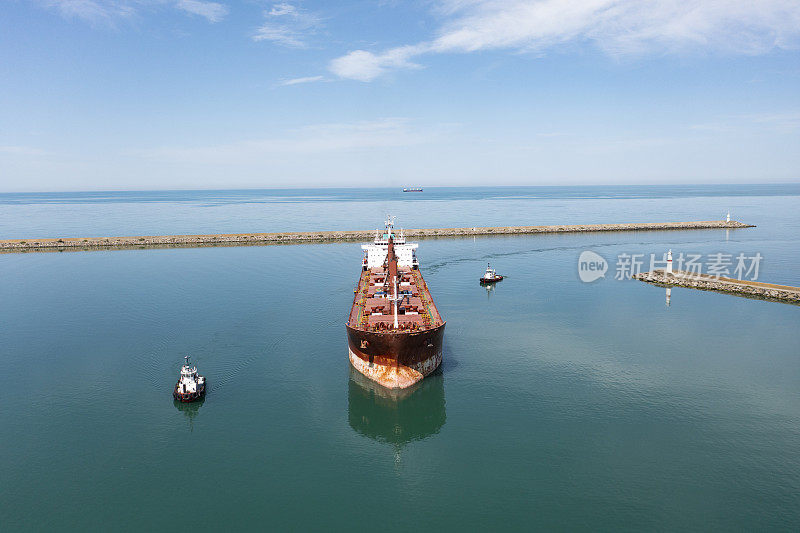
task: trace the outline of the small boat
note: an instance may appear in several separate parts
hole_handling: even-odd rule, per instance
[[[502,280],[504,276],[496,274],[496,270],[491,268],[490,264],[487,263],[487,267],[486,271],[483,276],[479,280],[481,284],[490,283],[494,283]]]
[[[182,366],[179,379],[175,386],[173,396],[176,401],[185,402],[193,402],[203,398],[206,391],[206,378],[198,374],[196,367],[189,364],[189,356],[185,356],[185,365]]]
[[[403,189],[403,192],[423,192],[423,188],[421,187],[409,187]]]

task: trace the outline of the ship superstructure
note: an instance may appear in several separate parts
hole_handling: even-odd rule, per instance
[[[189,356],[184,356],[185,364],[182,366],[178,382],[176,384],[173,393],[174,399],[181,402],[191,402],[196,401],[204,397],[206,390],[206,378],[198,374],[196,366],[191,365],[189,361]]]
[[[394,230],[394,220],[388,216],[385,231],[377,231],[373,243],[362,245],[364,252],[361,275],[356,289],[347,328],[350,360],[354,368],[369,378],[389,388],[404,388],[412,385],[435,370],[442,361],[442,341],[445,323],[439,314],[420,271],[416,255],[417,243],[407,243],[401,230],[399,236]]]

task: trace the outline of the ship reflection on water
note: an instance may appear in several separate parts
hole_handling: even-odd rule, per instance
[[[439,369],[413,386],[406,389],[388,389],[368,379],[351,367],[348,394],[348,410],[350,427],[358,433],[381,442],[393,444],[397,451],[410,442],[424,439],[439,432],[446,420],[445,401],[442,370]]]
[[[195,402],[182,402],[175,400],[173,402],[177,410],[182,412],[188,421],[190,433],[193,431],[193,422],[205,400],[205,397]]]
[[[483,284],[484,288],[486,289],[487,295],[487,299],[489,299],[493,293],[495,289],[495,284],[489,283],[491,284]]]

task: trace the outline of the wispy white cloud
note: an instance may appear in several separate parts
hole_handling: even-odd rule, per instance
[[[316,14],[287,3],[277,3],[268,11],[264,11],[265,21],[252,37],[256,41],[270,41],[287,47],[302,48],[306,47],[308,37],[316,33],[322,25],[322,18]]]
[[[579,2],[572,0],[440,0],[437,11],[446,18],[434,40],[398,47],[379,52],[356,50],[334,60],[329,65],[330,71],[342,78],[370,81],[392,69],[416,67],[412,59],[425,54],[450,53],[466,53],[484,50],[501,49],[539,53],[560,45],[589,42],[613,56],[715,51],[736,54],[761,54],[776,48],[795,48],[800,38],[800,3],[796,0],[761,0],[757,2],[733,0],[586,0]]]
[[[414,125],[410,120],[402,118],[385,118],[379,120],[348,123],[334,123],[311,125],[286,132],[279,136],[220,145],[197,147],[168,147],[144,151],[137,154],[151,159],[177,161],[234,162],[253,161],[276,155],[336,153],[412,146],[430,142],[440,134],[437,128],[422,129]]]
[[[80,19],[94,24],[114,26],[118,21],[132,17],[140,12],[161,7],[165,5],[174,7],[187,13],[201,16],[212,22],[219,22],[229,13],[226,5],[220,3],[202,0],[39,0],[43,6],[56,10],[67,19]]]
[[[375,54],[362,50],[353,51],[344,56],[334,59],[329,66],[329,70],[339,77],[361,81],[370,81],[393,69],[402,68],[420,68],[418,64],[411,62],[410,59],[425,52],[425,45],[419,46],[407,46],[394,48],[379,54]]]
[[[43,0],[43,4],[47,7],[57,10],[63,17],[70,19],[81,19],[94,24],[102,24],[113,25],[117,19],[131,17],[136,12],[134,7],[129,1],[101,0]]]
[[[278,85],[283,86],[290,86],[300,84],[311,83],[325,80],[324,76],[319,75],[317,76],[303,77],[285,80],[281,81]]]
[[[788,111],[786,112],[757,113],[726,116],[710,122],[694,124],[688,127],[693,130],[720,133],[742,132],[750,134],[754,131],[761,131],[768,130],[774,132],[788,134],[800,130],[800,111]]]
[[[224,18],[228,12],[228,8],[220,3],[197,0],[179,0],[176,7],[189,13],[201,16],[213,23],[218,22]]]
[[[17,146],[11,145],[9,146],[0,146],[0,154],[7,154],[25,156],[36,156],[47,155],[46,151],[38,148],[23,146]]]
[[[800,112],[788,112],[784,113],[764,113],[744,115],[745,118],[756,124],[767,126],[784,131],[792,131],[800,129]]]
[[[284,16],[282,15],[298,16],[299,10],[294,6],[288,3],[284,3],[274,4],[268,13],[268,15],[273,16]]]

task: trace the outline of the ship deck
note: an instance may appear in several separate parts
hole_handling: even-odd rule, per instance
[[[443,322],[435,305],[425,282],[420,272],[409,267],[398,267],[399,283],[399,291],[402,298],[398,303],[398,329],[394,330],[393,302],[387,298],[385,293],[386,271],[382,268],[374,268],[362,271],[348,322],[349,327],[365,331],[402,331],[406,332],[421,331],[440,326]]]

